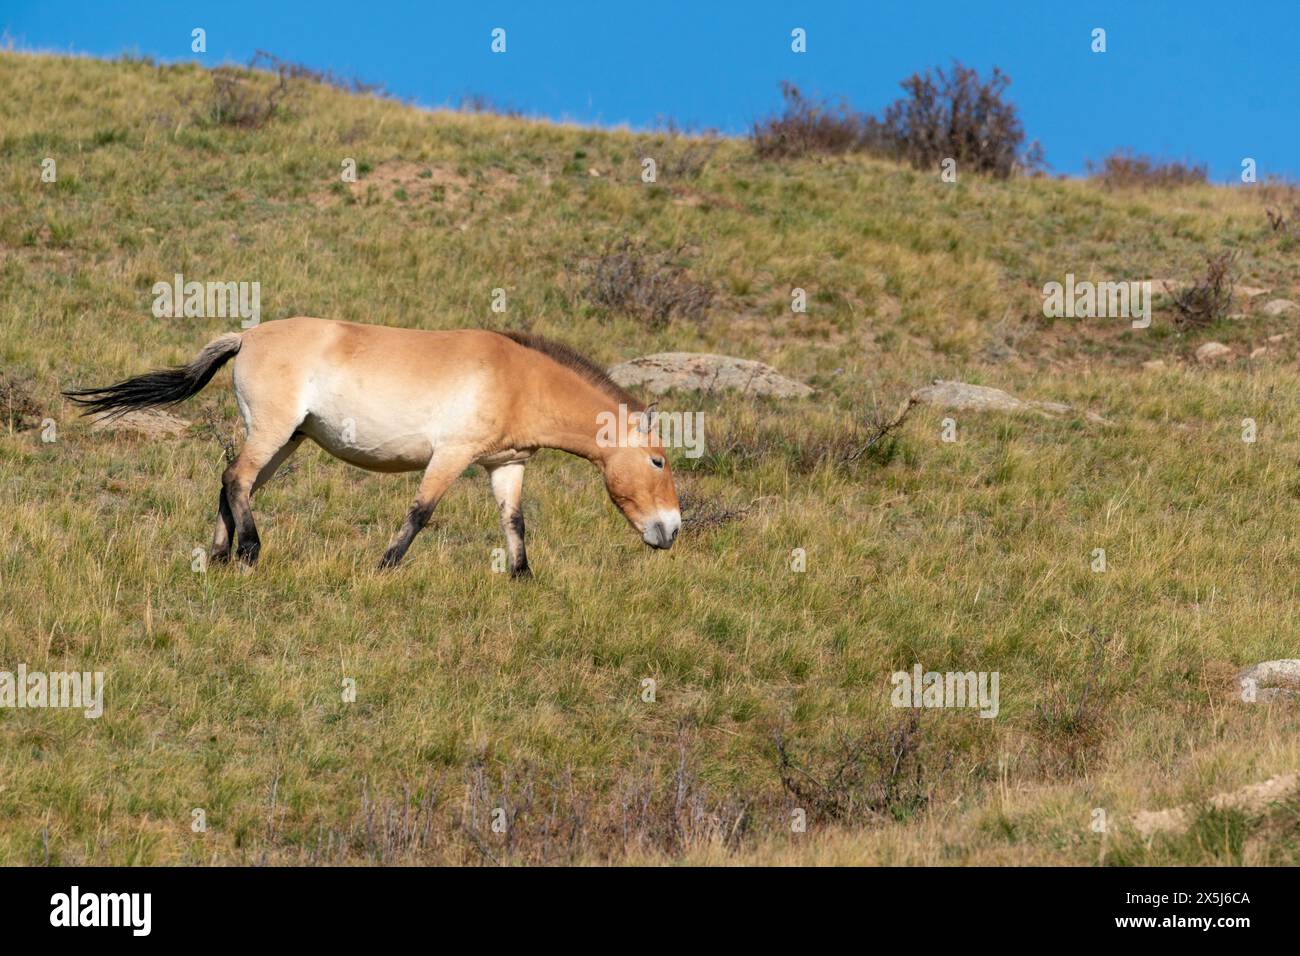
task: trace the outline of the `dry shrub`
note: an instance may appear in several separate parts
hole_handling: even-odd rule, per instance
[[[683,488],[679,494],[679,504],[684,530],[692,534],[716,529],[742,519],[752,510],[754,503],[747,505],[734,507],[727,505],[715,498],[703,496]]]
[[[674,262],[681,252],[650,252],[640,243],[625,239],[605,247],[605,251],[587,270],[586,297],[600,307],[636,318],[653,328],[664,327],[675,317],[690,321],[700,321],[706,316],[715,294],[709,286],[691,277],[685,268]]]
[[[1228,251],[1208,256],[1206,272],[1202,278],[1187,288],[1175,291],[1172,296],[1177,313],[1175,322],[1180,328],[1191,329],[1205,328],[1226,317],[1231,303],[1235,281],[1234,266],[1237,256],[1236,251]]]
[[[383,85],[364,82],[355,77],[345,77],[328,70],[322,70],[311,68],[299,63],[285,60],[263,50],[257,50],[249,63],[249,69],[264,69],[290,81],[299,80],[330,86],[351,93],[359,94],[384,95]]]
[[[487,95],[480,93],[468,93],[461,96],[457,105],[458,110],[465,113],[494,115],[512,118],[519,118],[524,115],[523,110],[512,105],[499,103]]]
[[[851,469],[865,463],[877,467],[889,466],[904,451],[899,431],[915,403],[910,397],[902,402],[894,413],[877,403],[849,428],[835,431],[820,431],[800,422],[787,419],[711,430],[707,449],[701,457],[681,461],[674,466],[678,471],[729,475],[773,461],[784,461],[793,472],[806,475],[823,466]]]
[[[784,737],[778,731],[775,741],[778,772],[783,788],[811,817],[843,823],[872,823],[906,819],[925,808],[929,800],[929,789],[925,777],[925,763],[920,752],[923,741],[917,710],[911,710],[894,725],[869,731],[856,738],[841,737],[835,752],[820,758],[816,766],[800,766]]]
[[[909,77],[900,84],[907,94],[889,106],[881,119],[852,111],[845,103],[833,106],[805,99],[795,86],[783,82],[784,113],[755,123],[750,135],[758,156],[779,158],[858,151],[904,160],[919,169],[934,169],[947,159],[956,160],[959,169],[1006,178],[1018,172],[1036,170],[1043,165],[1042,149],[1036,142],[1024,147],[1025,135],[1015,107],[1003,97],[1011,80],[996,67],[986,81],[975,71],[955,61],[949,71],[939,68]]]
[[[196,119],[201,123],[245,129],[259,129],[279,114],[284,103],[305,83],[315,83],[334,87],[351,93],[385,95],[382,86],[342,77],[328,70],[318,70],[280,58],[259,49],[244,69],[226,66],[218,67],[210,71],[211,85],[207,95],[194,110]]]
[[[1090,178],[1109,189],[1167,189],[1206,183],[1207,179],[1207,167],[1203,164],[1191,165],[1173,161],[1160,161],[1144,156],[1121,150],[1105,158],[1099,167],[1089,161],[1087,167]]]
[[[250,71],[231,67],[217,67],[210,72],[212,84],[206,101],[202,104],[197,118],[208,123],[245,129],[259,129],[275,116],[281,104],[291,92],[290,75],[282,69],[269,85],[263,77]]]
[[[707,846],[733,852],[751,832],[753,799],[736,795],[718,796],[704,787],[693,770],[688,735],[679,732],[676,761],[670,766],[631,772],[605,792],[587,789],[569,770],[557,775],[540,775],[529,765],[494,765],[479,756],[465,769],[464,788],[449,788],[443,776],[431,777],[414,789],[404,784],[399,795],[375,797],[365,783],[359,805],[339,826],[318,828],[312,836],[287,841],[279,831],[268,826],[266,859],[281,848],[289,859],[314,864],[338,864],[362,859],[368,862],[507,865],[554,865],[586,860],[614,860],[637,854],[674,858]],[[763,805],[763,816],[775,819],[780,794],[773,788]]]
[[[719,141],[715,138],[687,140],[684,146],[668,153],[659,164],[659,170],[667,178],[673,180],[697,179],[719,148]]]
[[[948,158],[956,160],[958,169],[1007,178],[1021,170],[1031,170],[1042,166],[1042,148],[1035,142],[1022,151],[1025,135],[1015,106],[1003,98],[1011,79],[995,67],[987,81],[980,78],[977,71],[955,61],[947,73],[941,68],[912,76],[900,84],[908,95],[886,108],[883,125],[885,138],[897,154],[919,169],[932,169]]]
[[[852,111],[842,102],[837,108],[806,99],[793,84],[784,81],[781,85],[784,108],[783,114],[755,122],[750,133],[756,153],[763,158],[795,157],[820,153],[832,154],[865,149],[876,132],[877,124],[872,118]]]
[[[36,400],[28,383],[0,373],[0,412],[5,428],[12,432],[37,427],[44,416],[42,408]]]

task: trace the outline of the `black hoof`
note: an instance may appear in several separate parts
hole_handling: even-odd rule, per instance
[[[528,564],[521,567],[510,570],[510,578],[518,580],[529,580],[533,578],[533,574]]]
[[[247,543],[241,542],[237,545],[236,553],[239,560],[246,565],[251,566],[257,562],[260,552],[260,541],[256,540]]]

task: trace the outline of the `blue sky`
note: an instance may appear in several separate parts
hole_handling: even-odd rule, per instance
[[[983,72],[997,64],[1012,77],[1011,97],[1019,106],[1028,134],[1042,143],[1053,172],[1073,173],[1120,146],[1161,157],[1206,162],[1215,180],[1236,179],[1243,156],[1257,160],[1260,178],[1272,173],[1300,180],[1300,0],[1261,0],[1239,5],[1203,0],[1110,2],[938,0],[827,2],[560,2],[288,2],[229,0],[221,3],[0,0],[0,28],[18,48],[114,56],[130,51],[167,61],[246,62],[256,50],[384,85],[391,93],[423,105],[455,104],[468,93],[529,113],[582,123],[646,128],[669,116],[681,125],[743,133],[753,119],[780,107],[779,81],[789,78],[807,92],[847,100],[857,108],[876,112],[898,95],[898,81],[917,70],[959,59]],[[207,30],[207,54],[199,56],[189,50],[194,26]],[[790,30],[807,30],[807,53],[790,51]],[[1106,29],[1107,53],[1091,53],[1091,30]],[[491,53],[491,30],[506,29],[506,54]]]

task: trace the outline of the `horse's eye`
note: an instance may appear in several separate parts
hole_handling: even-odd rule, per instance
[[[656,456],[652,456],[650,459],[651,464],[657,469],[663,469],[665,463],[663,458]]]

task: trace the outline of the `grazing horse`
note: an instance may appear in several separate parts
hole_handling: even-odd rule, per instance
[[[379,563],[382,568],[396,567],[452,482],[474,462],[486,468],[498,507],[512,576],[529,576],[521,502],[524,466],[538,448],[555,448],[590,460],[601,471],[611,500],[651,548],[669,549],[681,528],[679,504],[667,458],[652,426],[652,413],[590,361],[566,346],[532,335],[481,330],[425,331],[298,317],[264,323],[242,333],[230,332],[212,340],[189,365],[148,373],[105,388],[73,390],[63,393],[92,412],[119,414],[135,409],[176,404],[198,393],[222,365],[232,359],[235,396],[248,435],[238,457],[223,473],[211,561],[228,562],[234,540],[238,559],[251,566],[261,547],[249,500],[306,438],[336,457],[364,469],[381,472],[424,471],[415,500]]]

